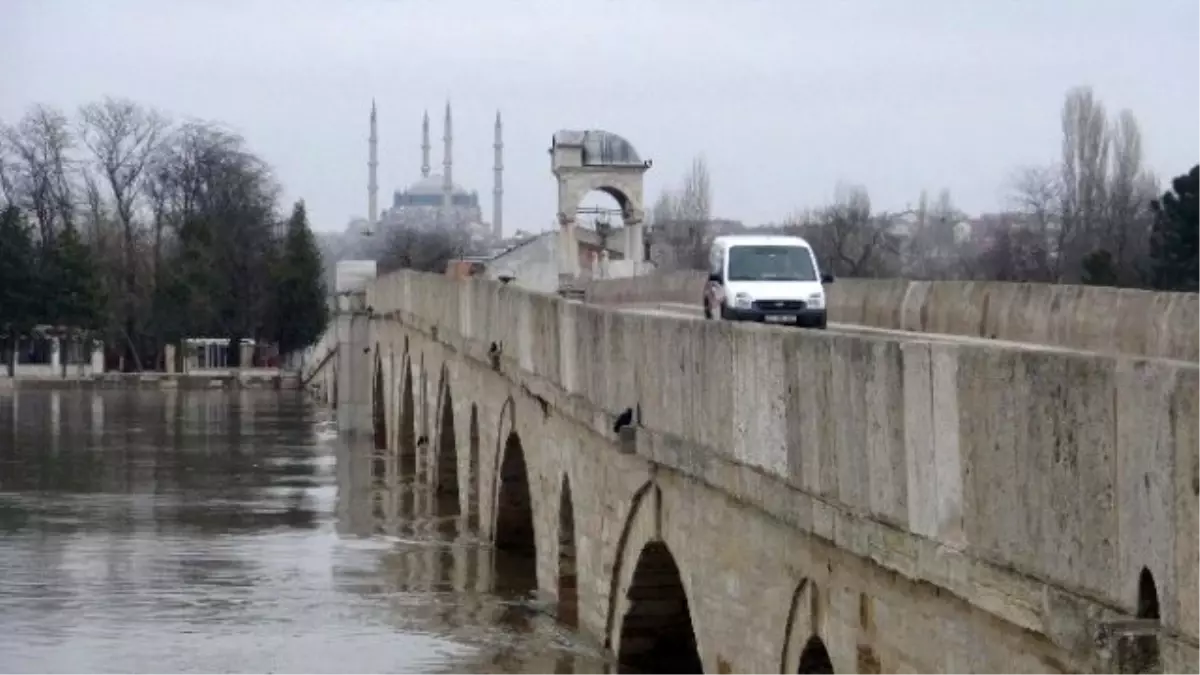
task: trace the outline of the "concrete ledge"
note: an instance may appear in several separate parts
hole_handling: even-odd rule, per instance
[[[831,287],[830,312],[836,321],[920,332],[945,333],[1053,345],[1090,351],[1102,351],[1188,361],[1200,361],[1200,296],[1194,294],[1066,285],[984,282],[922,282],[918,281],[843,279]]]
[[[1088,351],[1128,354],[1195,362],[1200,360],[1200,295],[1084,286],[993,282],[921,281],[878,279],[840,279],[828,289],[830,321],[906,331],[948,334],[1060,346]],[[658,275],[593,282],[586,287],[587,301],[598,304],[677,302],[701,304],[706,277],[704,272],[686,271]]]

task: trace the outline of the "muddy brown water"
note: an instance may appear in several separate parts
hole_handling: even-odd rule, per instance
[[[368,448],[352,447],[329,431],[326,414],[295,392],[8,390],[0,390],[0,672],[290,672],[321,673],[426,672],[604,672],[611,667],[599,649],[539,610],[539,600],[496,591],[530,583],[509,578],[516,568],[470,532],[461,518],[439,518],[436,496],[400,479],[388,462],[374,461]]]

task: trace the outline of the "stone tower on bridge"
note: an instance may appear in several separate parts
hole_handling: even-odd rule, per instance
[[[600,130],[560,130],[554,134],[550,150],[552,169],[558,184],[558,204],[557,215],[559,226],[558,246],[560,287],[571,286],[579,274],[578,243],[576,231],[576,212],[583,198],[592,191],[601,191],[613,197],[619,205],[624,223],[624,253],[632,261],[633,273],[638,274],[645,261],[643,224],[644,216],[643,175],[653,162],[641,159],[631,142],[616,134]]]

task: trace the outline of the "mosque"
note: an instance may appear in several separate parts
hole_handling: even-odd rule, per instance
[[[430,120],[426,111],[422,124],[422,149],[421,178],[407,188],[393,192],[391,206],[378,210],[378,131],[376,105],[371,102],[368,171],[368,215],[366,223],[359,222],[362,233],[369,233],[377,230],[381,233],[397,228],[421,230],[440,229],[463,233],[473,245],[483,246],[503,238],[502,201],[503,197],[502,176],[502,124],[499,111],[496,116],[494,130],[494,179],[491,224],[484,222],[478,193],[464,188],[453,181],[452,149],[453,143],[451,106],[447,101],[444,121],[442,173],[431,173]]]

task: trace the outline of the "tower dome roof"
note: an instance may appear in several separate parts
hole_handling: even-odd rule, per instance
[[[432,174],[410,185],[404,192],[409,195],[416,196],[430,196],[443,194],[443,177],[439,174]],[[466,195],[470,193],[461,186],[457,184],[453,184],[452,189],[452,193],[458,195]]]

